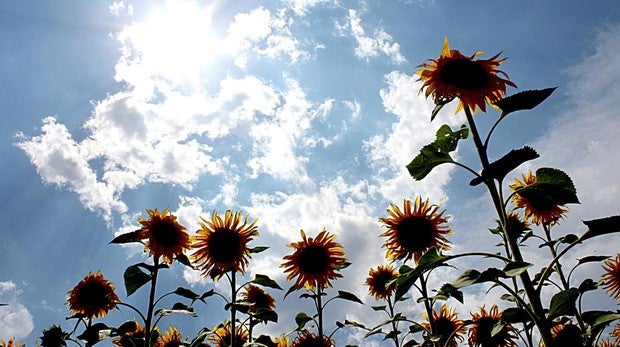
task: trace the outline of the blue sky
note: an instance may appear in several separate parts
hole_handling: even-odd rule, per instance
[[[216,1],[6,1],[0,3],[0,111],[3,120],[0,146],[3,175],[0,188],[3,197],[0,251],[0,301],[10,305],[0,307],[0,340],[15,336],[32,347],[43,329],[68,317],[67,292],[90,271],[102,270],[124,296],[122,271],[143,258],[141,248],[108,245],[114,234],[134,230],[147,208],[169,208],[192,233],[198,228],[198,217],[226,209],[241,210],[259,220],[260,237],[253,244],[272,247],[255,258],[248,274],[265,273],[289,288],[278,266],[289,242],[298,240],[300,228],[314,236],[323,227],[336,234],[353,264],[337,287],[354,292],[372,305],[362,284],[369,269],[383,262],[379,222],[389,204],[421,195],[441,204],[452,217],[454,251],[470,249],[493,250],[494,240],[486,238],[485,230],[492,225],[492,208],[481,187],[468,187],[469,175],[453,167],[440,167],[421,183],[409,178],[405,166],[443,123],[460,126],[465,118],[454,114],[454,105],[445,108],[433,123],[428,122],[433,103],[417,94],[420,85],[413,74],[417,65],[440,54],[444,37],[467,56],[481,49],[487,58],[500,51],[509,59],[501,67],[519,87],[508,92],[559,86],[552,96],[535,110],[511,116],[493,136],[491,156],[497,158],[510,149],[529,143],[542,156],[521,169],[554,166],[564,170],[574,179],[582,205],[574,206],[556,232],[579,232],[581,221],[617,214],[620,185],[617,180],[620,119],[616,114],[620,106],[620,9],[614,1],[367,1],[309,0],[234,2]],[[214,326],[224,318],[218,301],[197,309],[200,317],[180,321],[186,334],[192,336],[203,326]],[[177,265],[167,273],[162,287],[191,286],[197,291],[210,289],[214,284]],[[266,330],[281,333],[293,327],[298,304],[289,298],[278,307],[281,323]],[[371,311],[367,306],[341,306],[328,310],[332,322],[347,317],[361,321]],[[617,240],[592,242],[573,256],[617,253]],[[484,293],[470,292],[459,311],[467,313],[478,305]],[[462,142],[457,156],[466,163],[476,160],[470,142]],[[339,342],[358,343],[359,335],[352,331],[339,335]],[[496,113],[476,115],[481,127],[489,126]],[[525,252],[532,260],[543,260],[540,251],[535,246]],[[119,321],[132,318],[129,312],[116,312],[109,318]],[[140,304],[139,292],[128,300]],[[610,305],[601,297],[593,305]],[[447,272],[438,283],[451,279]]]

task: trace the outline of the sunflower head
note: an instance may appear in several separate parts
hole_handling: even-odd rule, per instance
[[[569,321],[565,323],[559,323],[555,325],[551,328],[552,338],[556,346],[573,346],[577,347],[586,346],[582,332],[580,328],[576,325]]]
[[[294,340],[291,345],[291,347],[332,347],[336,345],[333,340],[326,336],[320,336],[305,330],[298,333],[298,336]]]
[[[433,318],[432,326],[428,321],[421,324],[425,329],[434,336],[438,336],[439,338],[438,342],[440,346],[453,347],[457,347],[459,342],[463,342],[466,331],[463,321],[458,318],[458,314],[452,309],[445,305],[442,305],[438,313],[434,308],[432,312]]]
[[[242,327],[238,326],[235,329],[236,332],[233,345],[231,344],[232,338],[232,325],[227,321],[215,328],[213,334],[208,337],[216,347],[223,347],[242,346],[248,341],[249,335],[248,331]]]
[[[488,59],[474,59],[483,52],[477,52],[468,57],[457,50],[451,50],[447,38],[445,38],[442,52],[438,59],[430,59],[420,65],[420,69],[415,73],[420,76],[419,80],[424,82],[419,92],[425,91],[425,97],[432,96],[436,105],[442,105],[451,101],[455,98],[459,99],[457,112],[467,107],[475,114],[478,107],[486,113],[486,103],[493,104],[501,99],[506,91],[506,86],[517,87],[514,83],[510,81],[505,73],[497,69],[507,58],[499,59],[499,53]]]
[[[119,347],[139,347],[144,346],[145,334],[145,329],[141,324],[134,320],[135,321],[129,321],[124,323],[117,329],[119,337],[112,339],[112,343]]]
[[[168,330],[163,334],[158,337],[154,347],[179,347],[187,344],[182,341],[182,335],[176,327],[170,326]]]
[[[211,276],[218,279],[223,273],[232,271],[245,273],[245,268],[249,263],[251,252],[247,245],[254,237],[259,235],[256,224],[258,220],[250,221],[248,217],[243,218],[242,212],[235,212],[227,209],[223,218],[214,211],[210,221],[201,217],[201,226],[193,240],[193,246],[195,250],[192,257],[196,265],[201,269],[204,276]]]
[[[518,214],[512,213],[508,213],[506,223],[506,228],[509,234],[516,239],[520,238],[527,232],[525,231],[531,230],[529,223],[525,220],[521,219]]]
[[[143,226],[138,234],[138,239],[143,240],[147,240],[145,246],[145,250],[156,259],[161,259],[165,263],[170,264],[175,256],[182,255],[185,250],[190,249],[189,236],[182,225],[177,222],[176,216],[169,214],[168,208],[160,212],[158,209],[153,210],[147,209],[149,215],[148,219],[141,218],[137,221]]]
[[[603,268],[605,272],[602,276],[602,282],[604,283],[604,287],[609,295],[611,295],[616,301],[620,301],[620,254],[617,254],[614,259],[608,259],[604,261]],[[618,334],[620,336],[620,328],[617,326]]]
[[[296,277],[295,287],[300,288],[305,286],[307,290],[317,287],[324,288],[331,285],[330,281],[343,276],[338,271],[345,266],[346,258],[342,245],[335,241],[336,236],[329,234],[324,228],[315,238],[307,237],[303,230],[301,230],[302,241],[291,243],[286,246],[294,249],[293,253],[282,258],[285,260],[280,267],[285,268],[284,272],[287,273],[287,281]]]
[[[259,287],[251,284],[246,287],[244,292],[242,294],[242,299],[250,303],[249,312],[254,313],[261,309],[268,310],[275,310],[275,299]]]
[[[41,347],[66,347],[66,339],[71,335],[68,333],[63,331],[59,325],[52,325],[50,328],[42,330],[42,336],[40,337],[41,343]]]
[[[559,205],[542,194],[540,194],[535,191],[531,190],[520,192],[518,191],[536,182],[536,177],[531,170],[526,174],[522,174],[522,181],[517,178],[514,184],[510,185],[512,192],[514,192],[513,201],[515,208],[525,208],[524,216],[526,220],[531,219],[534,224],[539,225],[544,224],[549,225],[557,223],[568,211],[563,205]]]
[[[378,267],[369,270],[369,276],[364,283],[369,287],[369,294],[378,300],[385,299],[392,295],[396,289],[396,279],[399,275],[398,271],[391,265],[379,265]]]
[[[114,292],[115,288],[113,284],[104,278],[99,270],[95,275],[91,272],[70,291],[68,292],[69,298],[67,301],[72,314],[81,316],[90,319],[94,317],[104,317],[108,312],[116,307],[119,300],[118,296]]]
[[[439,206],[430,204],[429,200],[422,201],[421,197],[417,197],[413,205],[410,200],[404,200],[403,208],[402,212],[398,206],[391,204],[388,210],[389,217],[380,219],[380,222],[384,224],[388,229],[379,236],[387,237],[387,241],[381,246],[387,249],[386,258],[392,261],[400,259],[408,260],[413,258],[416,263],[429,248],[435,248],[440,251],[450,249],[450,243],[444,236],[453,233],[447,224],[448,218],[443,216],[443,211],[439,212]]]
[[[501,320],[501,313],[496,305],[492,305],[491,309],[487,312],[484,307],[480,307],[480,311],[472,314],[473,325],[469,329],[468,334],[469,336],[468,341],[470,346],[497,347],[511,347],[516,346],[516,329],[510,325],[504,325],[499,332],[492,334],[495,324]]]

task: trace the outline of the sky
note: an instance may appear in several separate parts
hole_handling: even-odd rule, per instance
[[[570,213],[553,232],[577,234],[586,230],[581,221],[618,214],[620,127],[620,9],[614,1],[472,1],[406,0],[378,1],[295,0],[236,2],[225,1],[67,0],[59,2],[5,0],[0,3],[0,112],[2,119],[0,146],[2,208],[0,212],[0,304],[0,340],[14,337],[33,347],[42,330],[57,323],[69,331],[67,293],[90,271],[100,271],[115,284],[120,297],[139,306],[147,296],[144,291],[125,298],[122,273],[127,266],[144,260],[143,248],[108,244],[118,234],[138,229],[138,218],[147,216],[146,209],[169,209],[191,233],[198,229],[199,217],[231,209],[258,219],[260,236],[252,243],[271,247],[253,258],[247,275],[267,274],[285,288],[290,286],[278,265],[291,250],[284,245],[300,239],[300,228],[313,237],[323,228],[336,235],[352,264],[333,286],[357,294],[367,305],[344,303],[327,308],[328,322],[370,319],[373,302],[363,284],[369,269],[385,262],[379,218],[386,217],[388,205],[421,196],[441,205],[451,217],[453,251],[498,249],[486,230],[494,226],[492,206],[482,187],[469,187],[470,174],[454,166],[440,166],[423,181],[414,181],[404,167],[445,123],[455,128],[466,122],[451,103],[430,123],[432,102],[419,93],[420,83],[414,73],[420,63],[440,55],[444,38],[467,56],[482,50],[486,59],[499,52],[507,59],[501,67],[518,86],[507,93],[558,86],[555,92],[536,109],[509,116],[491,138],[490,158],[498,158],[511,149],[531,145],[541,156],[508,175],[510,181],[530,168],[557,167],[571,175],[582,204],[570,206]],[[176,264],[162,276],[161,293],[182,285],[198,292],[226,287],[206,280],[195,272]],[[203,326],[213,327],[227,317],[216,299],[196,308],[199,317],[170,320],[191,337]],[[294,327],[293,315],[309,304],[292,295],[281,301],[281,292],[271,292],[278,300],[279,323],[261,328],[270,333],[282,333]],[[618,237],[589,242],[570,255],[573,260],[589,254],[616,255]],[[480,288],[466,292],[465,305],[452,302],[465,317],[485,299],[498,298],[502,293]],[[362,332],[350,329],[337,333],[338,345],[381,346],[380,340],[361,341]],[[471,140],[461,141],[455,157],[479,170]],[[437,271],[434,284],[441,285],[471,265]],[[488,129],[497,116],[496,110],[476,114],[480,129]],[[541,263],[548,256],[535,246],[525,249],[526,258]],[[108,318],[119,323],[133,318],[129,311],[114,311]],[[595,308],[616,305],[603,295],[588,300]],[[603,270],[593,265],[588,274],[598,279]],[[420,318],[414,307],[408,314]]]

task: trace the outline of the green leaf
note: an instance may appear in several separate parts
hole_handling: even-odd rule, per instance
[[[202,346],[205,339],[210,335],[212,331],[208,328],[204,327],[198,333],[191,342],[192,343],[188,346],[191,347],[197,347]]]
[[[456,288],[461,288],[474,284],[478,279],[480,275],[479,271],[474,269],[471,269],[467,270],[453,281],[451,283],[452,286]]]
[[[578,261],[578,265],[579,265],[592,262],[600,262],[602,261],[610,258],[610,256],[606,256],[602,255],[600,256],[585,256],[587,257],[577,259]]]
[[[142,271],[138,265],[131,265],[125,270],[124,275],[124,282],[127,294],[129,296],[134,293],[134,292],[145,284],[152,280],[150,275]]]
[[[171,309],[161,309],[156,311],[154,315],[161,316],[159,317],[164,316],[171,314],[184,314],[189,315],[194,317],[197,316],[193,308],[182,303],[175,303]]]
[[[531,321],[531,317],[525,309],[518,307],[510,307],[502,311],[501,317],[501,321],[507,324],[522,323],[526,323]]]
[[[591,279],[589,278],[582,281],[583,282],[579,285],[578,289],[581,294],[586,293],[584,292],[595,290],[598,288],[598,284]]]
[[[404,273],[401,270],[401,275],[396,279],[397,287],[395,293],[395,300],[397,301],[404,297],[405,295],[413,285],[419,276],[429,270],[441,265],[448,257],[439,254],[435,248],[430,248],[419,260],[417,266],[409,271]]]
[[[445,123],[437,131],[435,141],[423,147],[420,152],[407,166],[410,175],[416,180],[420,180],[427,176],[436,166],[445,163],[454,162],[449,153],[457,149],[457,144],[460,139],[464,139],[468,137],[469,131],[467,127],[463,126],[455,132]]]
[[[386,305],[382,305],[380,306],[371,306],[371,308],[375,311],[385,311],[386,307]]]
[[[86,346],[90,347],[102,340],[110,336],[113,330],[103,323],[95,323],[94,325],[88,326],[84,332],[76,337],[80,340],[86,341]]]
[[[464,297],[463,293],[454,286],[454,285],[450,283],[445,283],[447,284],[442,285],[435,298],[444,297],[447,299],[450,297],[453,297],[461,303],[463,303]]]
[[[278,322],[278,316],[276,312],[272,310],[261,308],[260,307],[253,315],[255,319],[261,321],[265,323],[269,321],[276,323]]]
[[[268,249],[270,247],[264,246],[256,246],[258,247],[250,248],[248,251],[253,254],[261,253],[262,252]]]
[[[293,285],[291,285],[285,294],[283,298],[283,300],[286,299],[287,296],[293,292],[299,289],[294,283]]]
[[[617,215],[604,218],[587,221],[582,222],[588,227],[588,231],[581,236],[581,240],[585,240],[594,237],[606,234],[615,233],[620,232],[620,216]]]
[[[174,258],[180,263],[191,268],[194,268],[191,262],[187,256],[187,255],[181,253]]]
[[[180,296],[193,300],[201,299],[199,298],[202,297],[198,294],[189,289],[184,288],[182,287],[178,287],[173,293]]]
[[[556,205],[562,205],[570,203],[579,203],[576,193],[576,190],[571,179],[567,174],[560,170],[552,168],[539,168],[536,172],[536,181],[532,184],[517,190],[516,194],[526,199],[535,206],[545,208]]]
[[[506,265],[503,270],[506,276],[510,277],[514,277],[518,276],[532,266],[532,264],[525,262],[511,262]]]
[[[523,91],[507,97],[495,102],[495,105],[502,110],[502,117],[504,117],[508,114],[516,111],[534,108],[545,100],[558,87],[553,87],[540,90],[531,90]]]
[[[482,171],[481,176],[473,179],[470,183],[471,186],[475,186],[481,183],[486,179],[494,179],[500,181],[510,172],[527,161],[535,159],[539,157],[538,153],[530,147],[526,146],[516,150],[512,150],[501,158],[494,162],[490,163],[488,167]]]
[[[349,292],[348,292],[340,290],[339,289],[337,297],[336,295],[335,298],[338,298],[354,302],[359,303],[363,305],[364,303],[355,295]]]
[[[295,317],[295,321],[297,325],[297,329],[301,330],[302,329],[303,329],[307,322],[308,322],[314,319],[303,312],[299,312]]]
[[[557,317],[564,315],[572,315],[576,312],[576,308],[575,304],[580,294],[578,290],[574,288],[571,288],[557,293],[552,297],[548,314],[548,319],[551,320]]]
[[[119,244],[129,243],[134,242],[140,242],[140,239],[138,239],[138,235],[140,234],[141,230],[137,230],[132,232],[122,234],[114,238],[110,243]]]
[[[276,282],[265,275],[257,274],[254,279],[254,280],[251,281],[252,283],[266,287],[282,290],[282,289]]]
[[[620,319],[620,312],[604,311],[588,311],[581,314],[584,321],[593,327],[601,325],[606,325],[613,321]]]
[[[343,326],[354,327],[362,328],[363,329],[367,330],[368,328],[364,325],[360,323],[349,319],[345,319]]]

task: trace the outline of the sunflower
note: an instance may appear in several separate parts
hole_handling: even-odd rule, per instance
[[[522,220],[517,214],[513,213],[508,213],[506,221],[506,229],[510,235],[516,239],[518,239],[524,235],[527,231],[531,230],[529,223],[525,220]]]
[[[0,347],[26,347],[20,342],[15,342],[15,338],[12,338],[7,341],[1,340],[0,341]]]
[[[182,341],[182,335],[176,327],[170,326],[168,330],[162,335],[159,335],[154,347],[177,347],[182,346],[187,344]]]
[[[114,292],[115,288],[113,284],[104,278],[99,270],[95,275],[91,272],[82,280],[69,292],[69,298],[67,302],[73,315],[79,315],[90,319],[93,317],[104,317],[108,312],[116,307],[119,299]]]
[[[242,295],[242,299],[250,303],[249,312],[256,313],[259,309],[271,310],[275,310],[275,299],[259,287],[254,285],[250,284]]]
[[[610,334],[610,336],[614,337],[617,343],[618,342],[620,345],[620,322],[616,322],[614,329]]]
[[[516,329],[510,325],[503,326],[501,330],[493,335],[491,334],[496,323],[500,321],[501,317],[501,313],[496,305],[492,305],[491,309],[487,312],[484,307],[480,307],[480,312],[472,314],[473,326],[469,328],[468,334],[469,336],[468,341],[470,346],[497,347],[509,347],[516,346],[515,338],[516,340]]]
[[[204,276],[212,275],[214,277],[218,277],[226,272],[233,271],[245,273],[245,268],[249,263],[247,258],[251,257],[251,252],[246,245],[255,237],[259,235],[256,224],[257,220],[250,222],[248,216],[243,220],[241,212],[234,212],[227,209],[223,220],[214,210],[210,221],[201,217],[201,229],[197,231],[197,235],[193,238],[193,246],[196,250],[192,256],[194,260],[201,269]]]
[[[607,293],[611,295],[615,300],[620,300],[620,254],[617,254],[615,259],[608,259],[604,261],[603,270],[604,268],[605,272],[602,277],[602,281],[605,285],[604,288],[607,289]],[[620,327],[618,327],[618,334],[620,337]]]
[[[469,57],[465,56],[459,51],[450,49],[447,38],[445,38],[442,53],[438,59],[430,59],[420,65],[421,69],[415,72],[421,77],[417,80],[423,82],[420,92],[425,89],[425,97],[433,95],[435,105],[443,105],[451,101],[455,98],[459,98],[457,113],[465,107],[476,113],[478,107],[486,113],[486,103],[493,104],[501,99],[505,93],[507,85],[517,87],[514,83],[510,81],[504,72],[497,69],[507,58],[498,60],[500,53],[486,60],[482,59],[474,60],[474,58],[483,52],[477,52]]]
[[[288,336],[282,335],[278,337],[278,338],[274,340],[272,339],[267,335],[260,335],[254,342],[257,344],[261,344],[267,347],[288,347],[289,345],[289,340]]]
[[[248,331],[242,327],[238,326],[235,329],[236,332],[234,342],[231,346],[232,334],[232,328],[230,322],[226,321],[226,322],[218,327],[214,328],[214,333],[208,337],[215,345],[215,347],[221,347],[242,346],[248,341],[249,335]]]
[[[139,323],[135,321],[130,321],[123,324],[118,328],[120,336],[111,340],[113,344],[119,347],[135,347],[144,345],[145,334],[145,330],[143,326]]]
[[[511,190],[516,193],[513,196],[513,202],[516,208],[525,208],[524,216],[526,220],[531,219],[533,223],[537,225],[544,224],[555,224],[568,210],[561,205],[557,204],[546,197],[531,190],[526,192],[519,192],[519,190],[528,186],[536,182],[536,176],[532,174],[531,169],[526,176],[526,174],[522,174],[523,182],[518,179],[515,179],[515,183],[510,186]]]
[[[385,299],[392,295],[396,289],[396,284],[395,280],[399,275],[398,271],[391,265],[380,265],[376,268],[369,270],[369,276],[364,283],[369,286],[369,295],[374,296],[378,300]]]
[[[450,309],[447,305],[442,305],[439,312],[432,310],[433,321],[432,325],[428,322],[422,323],[422,326],[434,336],[439,336],[439,341],[438,339],[439,346],[452,347],[458,347],[458,341],[462,342],[464,339],[463,335],[466,333],[466,329],[462,320],[459,319],[457,314],[454,309]]]
[[[413,257],[415,263],[429,249],[433,247],[439,250],[446,250],[450,249],[449,241],[443,236],[447,234],[452,234],[452,232],[447,224],[448,218],[443,216],[443,211],[438,213],[439,205],[431,205],[428,199],[422,201],[421,197],[417,197],[413,206],[410,200],[404,200],[403,211],[397,206],[392,203],[387,211],[390,217],[378,219],[389,229],[380,235],[389,238],[381,247],[387,248],[386,257],[392,261],[399,259],[409,260]]]
[[[576,325],[569,321],[568,323],[554,325],[551,329],[552,337],[555,346],[566,346],[577,347],[586,346],[582,332],[580,328]]]
[[[287,281],[297,276],[295,285],[298,289],[305,285],[307,291],[317,287],[324,288],[331,285],[330,280],[342,277],[337,271],[345,266],[346,259],[343,247],[339,243],[335,241],[335,236],[329,234],[324,228],[315,238],[306,237],[305,231],[301,230],[302,241],[288,244],[287,246],[296,249],[293,253],[282,258],[286,261],[279,266],[286,269],[283,272],[288,273],[287,277]]]
[[[189,235],[185,232],[185,228],[177,222],[176,216],[169,214],[168,208],[160,212],[158,209],[153,210],[147,209],[149,215],[149,219],[140,218],[138,221],[142,226],[138,235],[139,240],[147,239],[144,251],[149,250],[149,255],[153,255],[155,259],[163,258],[164,263],[170,264],[175,256],[182,255],[185,250],[189,249]]]
[[[620,344],[617,340],[613,342],[608,338],[606,338],[602,340],[596,345],[599,347],[616,347],[620,346]]]
[[[291,345],[291,347],[331,347],[336,345],[333,340],[326,336],[319,336],[315,334],[305,330],[298,333],[298,336],[294,340]]]
[[[40,347],[66,347],[66,339],[71,335],[68,333],[63,331],[59,325],[52,325],[51,327],[42,331],[42,336],[40,337],[41,343]]]

